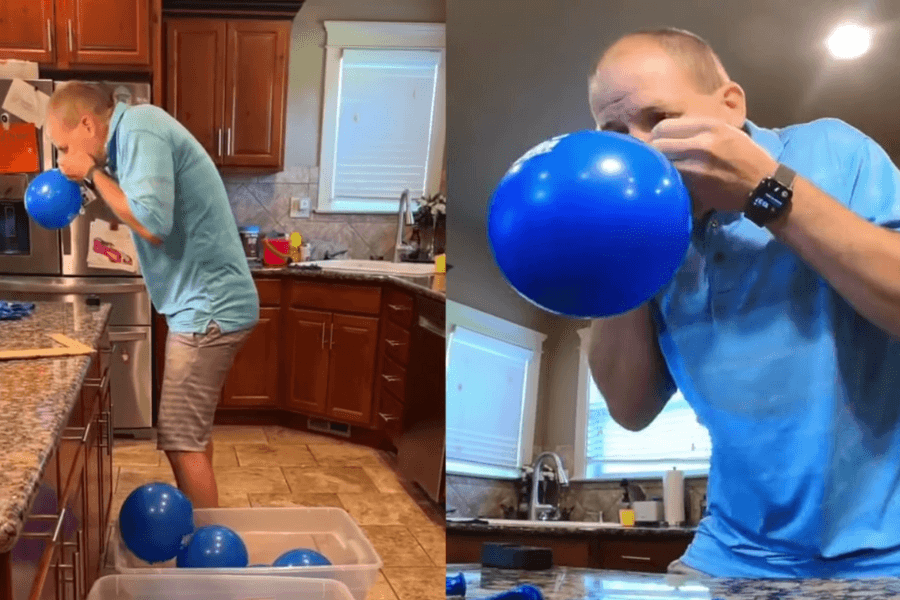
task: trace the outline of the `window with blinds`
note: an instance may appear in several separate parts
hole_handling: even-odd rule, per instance
[[[340,61],[336,137],[331,187],[332,193],[331,206],[333,210],[375,210],[384,205],[390,210],[397,211],[397,202],[404,190],[408,189],[413,200],[426,194],[433,143],[437,83],[441,52],[428,50],[365,49],[344,48]]]
[[[533,443],[542,335],[448,300],[447,319],[449,332],[446,378],[446,469],[451,474],[505,478],[518,478],[523,461],[530,461]]]
[[[711,450],[711,444],[708,432],[698,421],[695,413],[681,393],[677,392],[669,401],[664,409],[648,427],[639,432],[632,432],[621,427],[613,420],[608,411],[605,400],[588,372],[588,405],[585,444],[585,478],[603,478],[608,476],[637,475],[654,476],[674,467],[689,473],[708,473]]]

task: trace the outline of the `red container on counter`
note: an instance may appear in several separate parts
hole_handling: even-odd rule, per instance
[[[263,261],[266,266],[281,266],[287,264],[290,251],[290,239],[264,239],[263,243],[264,249]]]

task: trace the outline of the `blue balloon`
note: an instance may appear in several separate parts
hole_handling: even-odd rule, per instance
[[[83,205],[83,199],[80,187],[77,183],[69,179],[57,169],[52,169],[41,173],[30,183],[26,191],[24,201],[26,210],[31,218],[40,226],[47,229],[59,229],[67,226],[77,217]]]
[[[218,525],[212,525],[199,528],[184,547],[179,551],[176,562],[177,567],[184,568],[244,568],[248,566],[249,560],[247,548],[240,536],[233,530],[227,527]]]
[[[122,506],[119,516],[119,527],[124,544],[135,556],[148,563],[164,562],[175,558],[185,538],[194,531],[192,506],[189,499],[178,489],[168,484],[157,482],[139,486],[129,494]]]
[[[273,567],[297,567],[320,566],[327,566],[332,564],[325,556],[311,549],[300,548],[288,551],[277,558],[273,563]]]
[[[505,278],[520,295],[547,312],[575,318],[607,317],[633,310],[654,296],[674,275],[688,250],[692,225],[691,199],[679,173],[667,158],[651,146],[624,134],[588,130],[555,137],[531,149],[508,170],[491,197],[488,219],[488,235],[494,258]]]

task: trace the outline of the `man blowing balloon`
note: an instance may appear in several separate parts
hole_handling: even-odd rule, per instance
[[[870,138],[840,120],[826,119],[779,129],[764,129],[747,120],[745,91],[728,76],[712,49],[700,38],[676,29],[628,34],[604,52],[589,80],[590,106],[599,129],[627,133],[652,145],[675,163],[692,195],[695,221],[689,249],[674,277],[652,300],[622,315],[593,321],[589,363],[614,420],[629,430],[640,431],[655,419],[677,387],[688,400],[713,440],[707,511],[686,554],[669,568],[675,572],[698,571],[712,576],[782,578],[900,576],[900,346],[900,173],[885,152]],[[772,202],[771,189],[788,190]]]

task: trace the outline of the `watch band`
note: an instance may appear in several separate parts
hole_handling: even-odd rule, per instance
[[[782,163],[779,163],[773,178],[789,190],[791,190],[796,176],[796,172]]]

